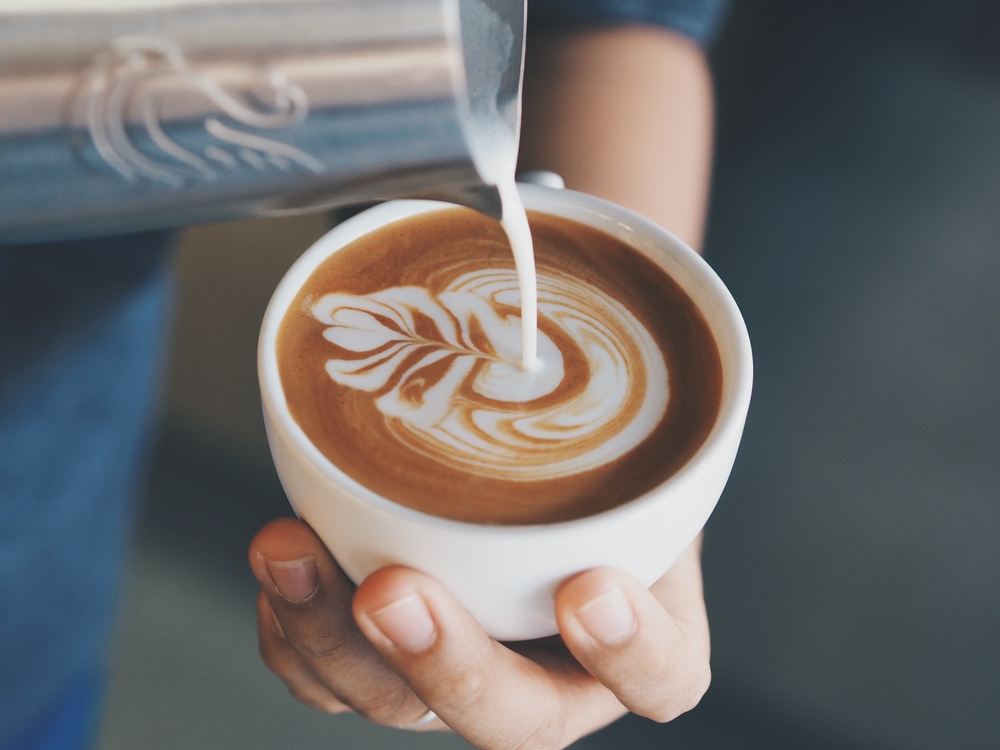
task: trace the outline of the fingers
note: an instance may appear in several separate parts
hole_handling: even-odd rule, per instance
[[[621,707],[582,685],[594,682],[578,667],[563,666],[551,671],[491,640],[480,627],[434,580],[408,568],[386,568],[370,576],[359,588],[354,601],[354,613],[361,630],[421,698],[448,726],[479,748],[558,748],[617,717]]]
[[[260,652],[263,660],[270,670],[283,679],[293,697],[305,704],[322,711],[335,714],[349,711],[350,708],[337,699],[316,677],[309,669],[300,655],[286,640],[265,595],[261,592],[258,597],[257,604],[258,631]]]
[[[293,695],[309,705],[336,713],[346,706],[378,723],[394,726],[409,725],[425,714],[426,708],[407,685],[387,664],[360,632],[351,614],[351,604],[354,588],[307,525],[294,519],[277,519],[260,531],[251,544],[249,555],[251,567],[262,586],[262,596],[257,604],[261,652],[266,664],[285,681]]]
[[[299,521],[284,519],[266,526],[251,545],[251,564],[263,588],[258,607],[261,653],[268,666],[285,680],[293,694],[306,704],[335,713],[349,708],[387,726],[407,726],[419,721],[429,705],[442,719],[422,728],[452,728],[479,748],[560,748],[619,717],[627,709],[664,722],[693,707],[707,688],[709,640],[701,588],[699,553],[697,544],[648,592],[632,576],[609,569],[593,570],[572,578],[558,593],[557,616],[567,651],[541,643],[517,644],[517,653],[491,640],[478,625],[433,579],[410,569],[388,568],[371,575],[356,592],[310,529]]]
[[[597,569],[580,574],[564,584],[557,596],[556,612],[561,634],[569,650],[590,673],[613,692],[624,706],[633,712],[660,722],[669,721],[694,707],[707,689],[710,679],[708,626],[702,597],[698,541],[673,568],[648,591],[632,575],[611,569]]]

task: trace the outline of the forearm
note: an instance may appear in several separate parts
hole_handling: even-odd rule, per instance
[[[656,221],[699,250],[703,236],[711,166],[713,105],[711,79],[704,53],[698,46],[678,34],[658,29],[629,26],[604,29],[587,29],[530,38],[526,68],[520,170],[549,169],[562,175],[568,187],[606,198]]]

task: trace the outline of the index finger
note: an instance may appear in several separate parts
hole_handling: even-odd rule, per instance
[[[305,667],[339,700],[373,721],[392,726],[403,726],[411,723],[426,712],[426,708],[359,631],[350,611],[355,588],[339,568],[315,533],[302,521],[286,518],[271,522],[256,535],[250,546],[250,563],[287,642],[298,653]]]

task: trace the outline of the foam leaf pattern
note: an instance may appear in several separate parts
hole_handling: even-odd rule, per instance
[[[310,307],[311,314],[326,327],[322,336],[336,347],[337,356],[326,361],[326,373],[339,385],[371,394],[394,436],[415,451],[465,471],[518,480],[554,478],[600,466],[632,449],[651,432],[665,411],[668,396],[666,364],[651,336],[627,309],[605,293],[570,276],[553,272],[539,277],[539,313],[585,356],[590,378],[581,387],[562,389],[568,352],[561,351],[550,337],[539,330],[539,369],[525,371],[518,367],[521,339],[518,280],[513,270],[490,269],[461,275],[436,296],[423,287],[399,286],[364,295],[327,293]]]

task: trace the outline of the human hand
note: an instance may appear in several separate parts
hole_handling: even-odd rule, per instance
[[[647,590],[633,576],[613,569],[596,569],[574,576],[560,588],[555,603],[561,637],[504,645],[492,640],[434,579],[408,568],[391,567],[375,572],[355,590],[313,531],[303,522],[285,518],[271,522],[259,532],[249,547],[250,564],[262,587],[258,600],[258,628],[262,658],[301,702],[331,713],[354,711],[379,724],[403,728],[453,730],[478,748],[562,748],[631,711],[659,722],[668,721],[695,706],[709,685],[709,632],[702,591],[699,538],[661,579]],[[426,724],[421,718],[438,716]]]

